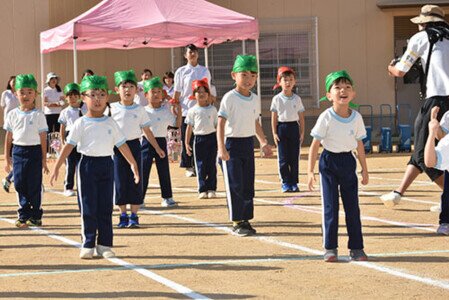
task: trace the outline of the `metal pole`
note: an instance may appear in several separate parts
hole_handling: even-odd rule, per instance
[[[41,51],[40,58],[40,65],[41,83],[41,91],[43,91],[44,87],[44,68],[44,55]],[[41,95],[41,106],[42,110],[44,106],[44,99],[42,93]]]
[[[262,99],[261,91],[260,70],[260,64],[259,47],[259,43],[258,38],[255,42],[255,46],[257,63],[259,68],[259,71],[257,77],[257,93],[260,99]],[[260,112],[261,110],[261,100],[259,104]]]
[[[73,56],[74,74],[74,82],[77,83],[78,83],[78,69],[77,54],[76,43],[77,37],[73,37]]]
[[[246,40],[242,40],[242,54],[245,55],[246,55]]]
[[[204,49],[205,62],[205,66],[207,69],[209,65],[208,54],[208,48],[206,44],[206,47]]]
[[[174,71],[175,57],[174,50],[173,48],[170,49],[171,59],[171,72],[175,72]]]

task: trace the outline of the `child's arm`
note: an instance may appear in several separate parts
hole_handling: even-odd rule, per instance
[[[269,157],[273,155],[272,148],[272,146],[268,144],[268,143],[262,128],[258,120],[255,120],[256,136],[260,144],[264,157]]]
[[[164,158],[165,156],[165,151],[162,149],[160,147],[155,138],[153,133],[149,127],[143,127],[142,130],[146,138],[153,147],[158,155],[161,157],[159,158]]]
[[[128,145],[125,143],[121,145],[118,149],[125,158],[130,165],[131,167],[131,169],[134,175],[134,181],[136,184],[138,183],[140,179],[138,167],[136,162],[130,150]]]
[[[308,160],[308,167],[307,171],[308,177],[308,185],[309,191],[313,191],[315,190],[314,185],[316,182],[314,171],[314,167],[317,159],[318,152],[320,145],[320,141],[314,138],[311,144],[309,149]]]
[[[218,119],[217,128],[217,139],[218,151],[218,155],[221,160],[226,161],[230,158],[224,143],[224,130],[225,124],[227,120],[219,115]]]
[[[189,143],[192,135],[192,125],[188,124],[186,129],[184,145],[185,145],[186,153],[189,155],[187,156],[192,156],[192,149]]]
[[[367,167],[365,151],[363,141],[359,140],[357,144],[357,148],[358,158],[362,168],[361,175],[362,173],[362,179],[361,183],[364,185],[367,185],[369,181],[368,169]]]
[[[66,133],[65,127],[67,127],[63,124],[60,124],[60,135],[61,145],[64,146],[65,144],[65,131]]]
[[[61,166],[65,161],[66,159],[70,154],[71,153],[75,146],[69,143],[66,143],[61,152],[59,158],[58,158],[51,174],[50,183],[51,186],[53,186],[53,182],[57,181],[59,173],[59,170]]]
[[[278,117],[277,112],[273,112],[272,110],[271,115],[271,123],[272,133],[274,141],[277,147],[280,140],[279,136],[277,135]]]
[[[176,107],[176,127],[179,128],[181,127],[182,123],[182,109],[180,104],[177,104]]]
[[[10,155],[12,144],[12,132],[10,131],[6,131],[5,141],[4,148],[4,154],[6,163],[5,167],[5,171],[8,173],[10,172],[12,167],[11,162],[11,155]]]
[[[431,112],[431,116],[429,124],[428,123],[429,129],[429,133],[425,147],[424,152],[424,161],[426,166],[430,168],[431,167],[435,167],[437,162],[437,160],[435,148],[435,139],[437,138],[438,134],[438,133],[441,129],[438,120],[437,121],[437,116],[439,109],[438,107],[434,107]]]
[[[305,125],[304,112],[300,112],[298,113],[299,117],[300,133],[300,146],[303,143],[305,130]]]
[[[436,130],[436,139],[441,140],[446,134],[442,129],[440,123],[438,123],[439,125],[437,129]],[[440,108],[437,106],[436,106],[432,108],[431,112],[431,116],[430,123],[434,118],[436,121],[438,113]]]
[[[49,170],[47,166],[47,133],[48,132],[44,131],[39,134],[40,138],[40,142],[42,151],[42,166],[44,173],[45,174],[49,174]]]

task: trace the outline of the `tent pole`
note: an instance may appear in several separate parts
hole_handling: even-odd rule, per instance
[[[77,37],[73,37],[73,56],[74,74],[74,82],[77,83],[78,83],[78,67],[77,56],[77,52],[76,43]]]
[[[259,47],[259,43],[258,38],[256,41],[255,39],[255,44],[256,58],[259,71],[258,70],[257,77],[257,94],[259,97],[259,111],[262,112],[262,107],[261,103],[262,99],[261,90],[260,71],[261,73],[260,64]],[[259,118],[259,122],[262,127],[262,113],[260,113]],[[260,148],[261,153],[260,153],[262,157],[262,148]]]
[[[170,49],[171,57],[171,72],[174,72],[174,62],[175,58],[174,49],[172,48]]]
[[[242,40],[242,54],[245,55],[246,55],[246,40]]]
[[[204,49],[205,63],[205,67],[207,68],[209,67],[208,52],[208,48],[206,44],[206,47]]]
[[[43,92],[44,84],[44,65],[44,55],[41,51],[40,58],[40,66],[41,84],[41,89]],[[44,105],[44,98],[42,94],[41,95],[41,109],[43,109]]]

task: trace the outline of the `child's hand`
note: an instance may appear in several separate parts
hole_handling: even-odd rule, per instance
[[[165,158],[166,154],[165,156],[165,151],[163,150],[159,147],[160,148],[156,149],[156,151],[160,158],[163,158],[161,159]]]
[[[308,175],[308,187],[309,191],[315,191],[314,185],[316,182],[315,174],[313,172],[309,172]]]
[[[50,185],[53,186],[53,182],[56,182],[58,178],[59,173],[59,169],[58,168],[54,168],[52,173],[51,176],[50,181]]]
[[[278,144],[278,143],[280,140],[279,136],[275,133],[273,133],[273,136],[274,142],[277,148]]]
[[[221,160],[226,161],[230,159],[230,157],[228,151],[225,149],[219,149],[218,151],[218,155]]]
[[[440,109],[438,106],[436,106],[432,108],[430,117],[430,121],[428,125],[429,127],[429,132],[433,132],[436,136],[440,125],[437,119],[437,116]]]
[[[304,133],[301,133],[300,136],[300,146],[301,146],[304,140]]]
[[[10,173],[11,171],[11,162],[12,161],[8,160],[7,159],[6,164],[4,169],[6,173]]]
[[[138,184],[140,180],[140,176],[138,170],[137,164],[131,164],[131,169],[134,175],[134,180],[135,184]]]
[[[273,155],[272,146],[268,144],[264,144],[264,146],[263,144],[261,148],[263,155],[263,157],[271,157]]]
[[[192,151],[193,151],[191,146],[189,145],[191,144],[185,144],[186,152],[188,156],[192,156]]]
[[[362,185],[367,185],[369,181],[369,175],[367,170],[362,170],[361,175],[362,175],[362,179],[361,181]]]
[[[46,175],[48,175],[50,172],[47,166],[47,162],[46,159],[43,159],[42,161],[42,165],[43,173]]]

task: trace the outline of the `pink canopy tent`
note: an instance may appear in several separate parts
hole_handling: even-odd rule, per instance
[[[241,14],[203,0],[104,0],[91,9],[70,21],[57,27],[40,33],[41,71],[43,79],[43,54],[59,50],[74,50],[74,80],[77,81],[77,62],[76,51],[106,48],[119,49],[132,49],[145,47],[166,48],[181,47],[191,43],[199,47],[205,47],[207,64],[207,49],[209,45],[230,41],[251,39],[256,40],[256,49],[258,53],[258,44],[259,30],[257,20],[253,17]]]

